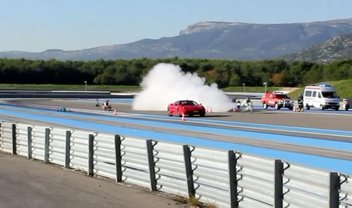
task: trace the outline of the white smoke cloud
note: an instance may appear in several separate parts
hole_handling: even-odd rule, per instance
[[[166,111],[169,104],[178,100],[185,99],[193,100],[204,105],[208,110],[212,110],[214,112],[225,112],[233,108],[233,104],[226,94],[223,91],[219,90],[216,84],[208,85],[205,84],[205,78],[200,78],[197,74],[185,73],[183,72],[180,67],[172,64],[160,63],[153,67],[147,75],[143,79],[141,83],[142,90],[134,99],[131,107],[135,110],[145,110]]]

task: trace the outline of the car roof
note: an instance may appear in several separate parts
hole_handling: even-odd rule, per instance
[[[282,91],[274,91],[273,94],[277,94],[280,95],[287,94]]]
[[[188,101],[195,102],[193,100],[179,100],[175,102],[190,102]]]
[[[195,104],[199,104],[198,103],[192,100],[179,100],[173,103],[176,103],[184,105],[190,105],[191,103],[191,105]]]

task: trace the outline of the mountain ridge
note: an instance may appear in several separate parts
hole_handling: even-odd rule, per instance
[[[142,39],[131,43],[100,46],[86,49],[65,51],[60,49],[50,49],[40,52],[11,51],[5,52],[0,52],[0,57],[7,58],[47,59],[70,60],[122,59],[147,58],[166,58],[170,57],[191,58],[204,58],[225,59],[248,60],[275,59],[287,54],[296,53],[302,50],[323,42],[333,37],[350,33],[352,33],[352,18],[344,19],[299,23],[285,23],[265,24],[234,22],[206,21],[195,23],[180,31],[179,35],[168,37],[162,37],[158,39]]]
[[[300,52],[288,55],[282,58],[289,61],[302,61],[319,62],[326,63],[339,60],[348,59],[352,59],[352,33],[348,34],[333,37],[322,43],[313,46],[307,49],[305,49]]]

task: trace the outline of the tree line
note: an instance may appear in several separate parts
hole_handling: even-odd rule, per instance
[[[337,61],[330,63],[318,63],[301,61],[293,62],[288,62],[280,60],[245,61],[229,60],[207,59],[183,59],[175,57],[166,59],[149,59],[145,58],[128,60],[112,60],[78,61],[38,60],[16,59],[0,59],[0,83],[35,84],[81,84],[85,81],[98,85],[102,84],[107,85],[139,85],[143,78],[153,66],[159,63],[172,63],[180,66],[184,72],[196,73],[200,76],[206,78],[208,84],[217,83],[220,88],[245,85],[248,86],[259,86],[266,82],[270,86],[285,86],[290,87],[301,86],[324,81],[330,81],[346,79],[352,79],[352,60]]]

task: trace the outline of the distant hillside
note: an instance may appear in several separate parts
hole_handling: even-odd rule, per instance
[[[292,54],[293,55],[284,56],[284,59],[291,61],[295,61],[302,60],[314,62],[329,62],[337,60],[348,59],[352,59],[352,33],[349,34],[338,36],[332,38],[320,44],[315,45],[298,53]]]
[[[337,95],[340,96],[341,99],[346,98],[352,99],[352,91],[350,90],[350,86],[352,86],[352,79],[347,79],[349,80],[330,81],[324,81],[335,87]],[[290,97],[296,99],[297,99],[299,93],[301,93],[304,91],[304,87],[297,89],[289,94]]]
[[[135,42],[126,44],[105,46],[88,49],[71,51],[55,50],[48,50],[43,52],[37,53],[14,51],[16,52],[1,52],[0,57],[14,58],[43,59],[45,60],[53,58],[60,60],[85,60],[108,59],[155,58],[179,57],[182,58],[207,58],[226,59],[249,60],[270,59],[297,52],[325,41],[336,36],[352,33],[352,19],[337,20],[305,23],[275,24],[254,24],[234,22],[202,22],[192,25],[181,31],[178,36],[170,37],[165,37],[158,39],[145,39]]]

